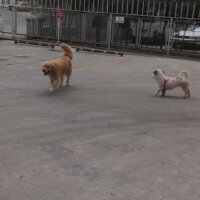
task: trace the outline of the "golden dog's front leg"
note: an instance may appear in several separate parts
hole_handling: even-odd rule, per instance
[[[54,79],[50,78],[50,82],[51,82],[50,86],[49,91],[53,92],[54,91],[53,84],[53,80]]]
[[[58,88],[59,88],[60,84],[61,84],[61,80],[60,79],[56,79],[56,80],[51,79],[51,85],[49,90],[53,92],[54,91]]]
[[[70,68],[67,72],[66,74],[67,78],[66,86],[69,86],[70,77],[72,73],[72,69]]]
[[[63,85],[63,79],[64,79],[62,75],[60,85],[59,87],[62,87]]]

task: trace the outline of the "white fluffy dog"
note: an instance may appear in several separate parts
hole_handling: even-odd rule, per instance
[[[154,93],[157,95],[161,92],[162,92],[162,96],[165,96],[166,92],[166,90],[170,90],[175,88],[177,87],[181,87],[183,90],[185,94],[184,98],[188,97],[188,98],[190,97],[190,93],[188,77],[188,73],[184,71],[180,72],[177,77],[169,77],[165,75],[165,72],[159,69],[156,69],[153,73],[153,78],[157,81],[159,89]]]

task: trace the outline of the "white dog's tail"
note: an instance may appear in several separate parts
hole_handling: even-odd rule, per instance
[[[72,48],[68,45],[64,43],[62,43],[61,42],[60,47],[65,53],[64,56],[66,56],[70,58],[72,61],[73,57],[73,53]]]
[[[188,74],[187,72],[183,71],[181,72],[180,72],[178,76],[179,78],[182,77],[186,79],[187,79],[189,75]]]

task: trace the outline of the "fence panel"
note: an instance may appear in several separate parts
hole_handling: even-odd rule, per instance
[[[167,47],[167,41],[169,30],[169,21],[167,20],[162,19],[158,18],[141,18],[140,22],[139,41],[139,47],[156,48],[160,48],[160,50],[168,48]]]
[[[2,28],[1,26],[1,28],[4,33],[12,33],[13,29],[13,18],[12,11],[9,11],[7,7],[0,7],[1,23]]]
[[[113,29],[112,46],[123,46],[129,48],[133,47],[144,48],[156,48],[161,50],[164,49],[166,50],[167,46],[167,42],[169,30],[169,20],[162,19],[158,18],[154,18],[125,16],[115,16],[113,20]]]
[[[172,37],[172,47],[177,51],[187,52],[200,53],[200,21],[191,21],[175,20],[174,25],[174,33]]]
[[[63,40],[78,41],[80,42],[82,38],[83,20],[83,14],[81,13],[69,12],[65,11],[64,13],[64,17],[61,20],[61,34],[60,39]]]
[[[31,18],[32,15],[30,11],[19,11],[17,9],[15,15],[14,13],[15,17],[13,18],[16,18],[16,23],[15,21],[17,29],[16,30],[16,34],[20,34],[25,35],[27,34],[27,30],[26,21],[30,18]]]
[[[84,42],[94,43],[98,45],[102,44],[104,45],[108,43],[108,16],[107,14],[103,14],[87,13],[85,16],[85,34],[83,34],[84,36]]]
[[[56,18],[56,14],[55,9],[51,10],[41,9],[43,10],[38,9],[32,11],[32,16],[26,19],[27,32],[26,34],[28,38],[35,38],[42,39],[40,38],[47,39],[56,39],[57,37],[57,32],[56,34],[57,29]]]
[[[136,18],[129,16],[121,16],[115,15],[114,17],[113,15],[112,29],[113,27],[112,34],[112,46],[135,46],[137,45],[138,19],[140,18]]]

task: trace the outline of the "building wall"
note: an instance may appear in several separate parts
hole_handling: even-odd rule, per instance
[[[6,7],[11,4],[15,4],[17,2],[14,0],[0,0],[0,6],[2,6]]]

